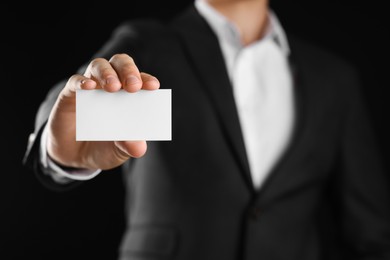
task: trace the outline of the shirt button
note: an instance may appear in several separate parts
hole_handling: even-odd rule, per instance
[[[254,220],[258,220],[261,214],[261,211],[259,207],[254,207],[250,210],[250,214],[249,214],[251,219]]]

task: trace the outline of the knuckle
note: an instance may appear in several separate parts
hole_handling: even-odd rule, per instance
[[[148,79],[146,80],[157,79],[157,78],[152,75],[148,73],[142,72],[141,74],[143,78]]]
[[[103,58],[97,58],[93,59],[90,63],[90,67],[92,68],[95,68],[99,66],[99,64],[104,63],[102,62],[106,62],[107,61]]]
[[[133,58],[128,55],[129,54],[123,53],[119,53],[114,55],[113,55],[110,60],[111,61],[115,61],[125,59],[130,59],[130,61],[133,61]]]
[[[74,74],[70,76],[67,82],[67,85],[72,84],[72,85],[76,83],[78,81],[79,81],[82,76],[78,74]]]
[[[68,79],[62,91],[75,90],[80,83],[80,79],[82,79],[82,76],[78,74],[72,74]],[[65,96],[67,96],[67,94],[62,95]],[[66,92],[61,92],[64,93]]]
[[[130,73],[136,71],[136,69],[135,65],[131,64],[127,64],[129,63],[125,64],[122,66],[121,67],[121,71],[126,73]]]
[[[116,149],[114,149],[114,154],[117,159],[121,161],[125,161],[125,160],[129,159],[130,155],[126,153],[120,149],[116,147]]]
[[[113,75],[113,70],[111,68],[105,67],[106,68],[102,68],[99,73],[103,78]]]
[[[78,74],[74,74],[70,76],[69,81],[75,81],[79,79],[80,77],[80,75]]]

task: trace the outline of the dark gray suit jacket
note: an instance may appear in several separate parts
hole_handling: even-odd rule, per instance
[[[123,166],[128,198],[128,228],[121,247],[121,259],[173,259],[188,260],[287,259],[390,259],[389,198],[389,180],[381,165],[359,87],[356,72],[347,63],[331,54],[287,34],[292,53],[290,59],[294,74],[294,89],[297,118],[292,139],[285,153],[273,169],[260,191],[255,191],[252,184],[232,91],[216,36],[194,8],[190,8],[167,24],[149,20],[125,23],[117,29],[110,40],[96,56],[110,58],[112,54],[121,52],[131,54],[141,69],[158,77],[162,88],[171,88],[173,92],[173,142],[149,142],[147,154],[143,158],[131,160]],[[25,163],[34,169],[39,177],[48,187],[65,190],[81,183],[77,182],[62,186],[56,184],[42,174],[38,161],[38,151],[40,132],[58,92],[64,86],[64,81],[53,88],[40,108],[36,123],[36,132],[27,150]]]

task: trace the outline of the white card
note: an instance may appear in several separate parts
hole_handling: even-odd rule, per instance
[[[171,140],[171,90],[167,89],[153,90],[155,91],[142,90],[135,93],[128,93],[124,89],[114,93],[110,93],[99,89],[100,90],[77,90],[76,95],[76,141],[103,141],[136,140]]]

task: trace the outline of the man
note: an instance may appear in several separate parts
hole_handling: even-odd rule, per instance
[[[26,155],[26,163],[34,168],[42,182],[52,188],[66,190],[98,175],[103,170],[122,166],[128,193],[127,229],[121,245],[120,259],[314,259],[329,258],[390,259],[389,195],[386,176],[380,165],[358,88],[357,74],[347,63],[326,52],[285,33],[265,0],[199,0],[187,10],[167,24],[151,21],[133,21],[118,28],[112,38],[80,72],[54,87],[41,107],[37,116],[36,128]],[[116,92],[122,88],[131,93],[143,89],[153,91],[161,86],[173,90],[173,140],[169,142],[148,142],[148,148],[145,141],[75,142],[75,90],[101,88],[108,92]]]

